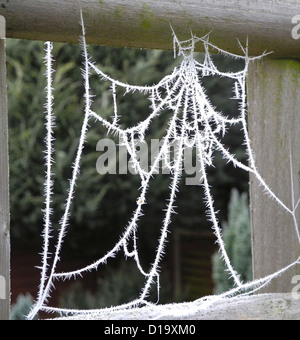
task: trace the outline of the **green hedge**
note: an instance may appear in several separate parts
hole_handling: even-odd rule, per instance
[[[44,117],[45,89],[44,43],[18,40],[8,40],[7,48],[8,58],[8,86],[10,129],[10,168],[12,236],[14,245],[40,249],[41,243],[43,198],[44,164],[45,136]],[[95,258],[100,256],[115,243],[131,215],[135,205],[139,183],[137,176],[129,175],[99,175],[96,170],[96,162],[100,154],[96,150],[97,141],[107,136],[106,131],[91,121],[91,128],[89,132],[82,162],[81,175],[77,185],[75,201],[72,207],[69,234],[64,245],[64,256]],[[55,44],[54,53],[55,61],[55,72],[54,76],[55,98],[54,110],[56,117],[54,170],[55,174],[53,224],[56,229],[63,212],[71,169],[78,142],[83,115],[83,90],[81,74],[81,50],[79,46]],[[135,84],[153,84],[171,71],[176,63],[171,52],[97,47],[90,47],[91,55],[101,66],[105,72],[122,81]],[[165,175],[155,176],[149,195],[139,237],[145,260],[153,258],[156,247],[165,204],[169,191],[169,178]],[[230,191],[233,186],[245,191],[248,185],[248,175],[226,164],[217,153],[215,159],[216,167],[211,169],[209,176],[220,220],[225,220]],[[202,191],[199,187],[181,185],[177,205],[178,215],[173,218],[173,225],[195,230],[211,227],[206,221],[205,207],[202,201]],[[203,81],[214,105],[230,116],[234,114],[237,103],[229,99],[232,95],[230,80],[214,78]],[[119,96],[119,111],[124,117],[124,124],[133,124],[149,111],[149,102],[146,97],[133,95],[126,98]],[[98,81],[97,77],[91,76],[92,92],[95,94],[93,108],[105,117],[112,116],[113,104],[109,95],[110,91],[109,84]],[[238,127],[231,130],[225,141],[233,152],[237,152],[242,160],[246,158],[240,147],[242,140],[241,132]],[[154,123],[152,130],[155,139],[163,135],[164,117]],[[235,61],[227,60],[217,57],[220,67],[235,69],[241,68]]]

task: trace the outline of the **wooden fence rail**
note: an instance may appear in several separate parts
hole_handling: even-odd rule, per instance
[[[291,294],[266,294],[256,296],[240,298],[235,298],[230,301],[224,300],[216,302],[210,306],[209,310],[197,309],[197,305],[189,303],[181,303],[182,311],[190,311],[190,313],[181,316],[179,320],[268,320],[300,320],[300,306],[299,301],[295,300]],[[138,309],[123,311],[106,312],[105,314],[95,314],[91,316],[83,315],[74,317],[62,318],[60,320],[82,320],[86,319],[101,320],[149,320],[153,319],[162,320],[170,320],[175,319],[174,314],[174,305],[170,304],[165,306],[163,312],[159,311],[157,306],[146,307]]]
[[[6,18],[7,24],[7,37],[41,40],[47,40],[77,43],[80,34],[79,15],[80,5],[83,10],[85,23],[87,27],[87,36],[89,43],[113,46],[124,46],[140,48],[172,49],[170,23],[174,28],[180,39],[189,38],[191,30],[200,37],[212,31],[211,40],[220,47],[233,52],[241,52],[235,38],[239,38],[244,43],[249,36],[250,53],[255,54],[260,54],[265,50],[274,51],[276,56],[285,57],[299,57],[300,45],[290,34],[294,25],[291,18],[300,13],[300,0],[294,0],[187,0],[149,0],[145,1],[137,0],[18,0],[9,1],[2,0],[0,4],[0,14]]]

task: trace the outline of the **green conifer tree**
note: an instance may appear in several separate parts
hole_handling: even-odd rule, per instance
[[[229,206],[228,222],[224,223],[223,234],[225,245],[233,266],[240,276],[243,282],[252,281],[252,261],[251,238],[251,230],[250,221],[249,206],[247,194],[239,194],[238,190],[233,189],[231,195]],[[233,287],[233,282],[226,270],[224,261],[221,258],[220,253],[216,253],[213,258],[213,277],[215,284],[215,293],[219,294],[227,291]]]

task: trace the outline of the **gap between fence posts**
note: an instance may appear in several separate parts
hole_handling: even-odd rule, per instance
[[[5,320],[9,319],[10,309],[10,226],[9,219],[10,221],[9,204],[9,167],[8,144],[8,124],[7,101],[7,93],[6,89],[7,85],[6,78],[6,61],[5,38],[5,19],[0,15],[0,320]]]
[[[272,190],[289,209],[293,210],[292,190],[294,194],[294,206],[300,196],[300,184],[299,180],[300,160],[300,60],[279,60],[265,58],[251,64],[248,77],[248,93],[249,107],[248,126],[258,170]],[[264,193],[255,176],[250,176],[251,215],[252,225],[253,264],[254,278],[260,278],[269,275],[297,260],[300,255],[300,248],[294,224],[293,216],[283,209],[273,200]],[[292,280],[295,275],[300,275],[300,266],[296,266],[275,280],[261,292],[274,293],[291,293],[295,285]],[[296,217],[300,224],[300,207],[298,207]]]

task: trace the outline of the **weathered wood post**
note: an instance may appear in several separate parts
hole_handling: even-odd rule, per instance
[[[297,177],[300,167],[300,123],[299,119],[300,95],[300,69],[298,59],[300,59],[300,42],[292,38],[293,17],[300,13],[300,0],[271,1],[259,0],[254,1],[242,0],[163,0],[159,1],[153,0],[144,1],[136,0],[16,0],[12,1],[0,1],[0,14],[6,17],[8,37],[17,38],[71,42],[77,42],[80,34],[79,9],[82,8],[87,31],[87,39],[89,43],[113,46],[122,46],[142,48],[173,49],[170,23],[180,39],[189,39],[191,30],[200,37],[211,31],[211,41],[221,48],[234,53],[242,53],[236,38],[243,43],[249,38],[249,54],[260,55],[265,50],[274,52],[271,59],[265,59],[251,65],[248,82],[249,92],[249,123],[252,146],[255,150],[257,166],[265,180],[283,202],[292,210],[291,172],[293,180],[295,199],[299,197],[300,191]],[[291,217],[262,193],[262,188],[251,177],[251,210],[253,234],[254,271],[256,277],[265,276],[296,260],[300,253]],[[295,269],[269,286],[268,292],[291,292],[291,278],[299,272],[299,267]],[[1,155],[4,159],[1,169],[2,182],[7,185],[7,169],[3,164],[7,163],[7,141],[5,134],[1,133]],[[6,224],[0,239],[1,252],[6,254],[7,240],[3,243],[3,236],[8,229]],[[1,107],[2,131],[7,131],[5,109]],[[7,221],[7,215],[1,215],[2,221]],[[4,50],[1,46],[1,58],[4,58]],[[1,91],[4,91],[3,81],[1,77]],[[7,198],[4,194],[2,201],[7,203]],[[8,263],[8,257],[0,260]],[[7,205],[3,205],[4,211],[8,210]],[[290,172],[290,158],[293,164]],[[1,185],[3,193],[7,189]],[[300,219],[299,210],[296,216]],[[2,99],[5,94],[1,92]]]
[[[5,19],[0,16],[0,320],[5,320],[9,319],[10,307],[10,246],[9,203],[9,178],[8,145],[8,118],[7,114],[6,79],[6,63],[5,40]]]
[[[259,171],[275,193],[289,209],[293,210],[300,196],[300,184],[299,180],[300,162],[300,60],[283,59],[279,60],[266,58],[251,65],[248,78],[249,112],[249,129]],[[264,194],[256,179],[251,175],[250,193],[251,197],[252,236],[253,248],[253,265],[255,278],[260,278],[271,274],[287,266],[297,260],[300,255],[299,241],[295,230],[293,216]],[[263,290],[266,292],[291,292],[296,283],[291,281],[295,275],[300,275],[300,266],[292,268],[289,272],[275,280]],[[296,216],[300,223],[300,209],[297,209]]]

